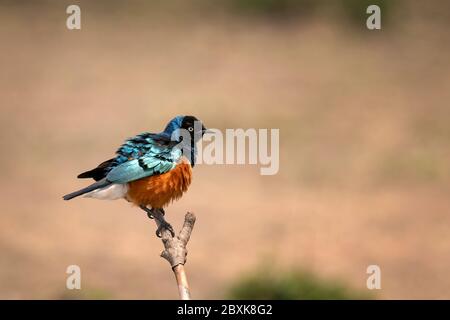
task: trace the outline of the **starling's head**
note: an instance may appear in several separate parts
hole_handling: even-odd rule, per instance
[[[193,116],[178,116],[172,119],[167,125],[163,133],[170,135],[173,139],[177,141],[181,141],[183,136],[189,135],[192,142],[194,143],[201,139],[203,135],[207,130],[203,124],[200,120]]]

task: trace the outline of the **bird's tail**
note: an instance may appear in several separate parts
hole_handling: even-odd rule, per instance
[[[64,200],[69,200],[71,199],[87,193],[97,189],[105,187],[111,184],[112,183],[106,180],[107,179],[103,179],[101,180],[96,182],[84,188],[66,195],[64,196],[63,197]]]

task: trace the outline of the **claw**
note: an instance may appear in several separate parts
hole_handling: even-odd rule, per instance
[[[160,238],[162,237],[162,234],[161,234],[164,229],[168,230],[171,233],[172,237],[175,237],[175,233],[173,228],[170,224],[165,221],[161,221],[158,228],[157,228],[156,232],[156,236]]]
[[[168,225],[168,230],[171,234],[172,237],[175,237],[175,233],[173,228],[169,223]]]

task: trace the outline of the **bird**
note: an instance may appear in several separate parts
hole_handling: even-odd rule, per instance
[[[167,229],[174,236],[173,228],[164,218],[164,208],[174,201],[179,199],[187,191],[192,179],[192,169],[195,165],[197,154],[197,143],[208,130],[199,119],[190,115],[179,115],[170,120],[163,131],[159,133],[144,132],[127,139],[117,150],[114,157],[101,163],[95,168],[82,173],[76,176],[81,179],[92,178],[95,182],[86,187],[63,196],[63,200],[70,200],[79,196],[96,199],[109,200],[125,199],[145,211],[150,219],[156,218],[159,223],[156,234],[159,238],[163,229]]]

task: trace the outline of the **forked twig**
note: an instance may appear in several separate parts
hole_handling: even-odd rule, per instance
[[[161,255],[161,256],[168,261],[172,268],[177,282],[180,299],[185,300],[190,300],[190,292],[184,265],[186,262],[187,251],[186,247],[191,235],[196,219],[195,214],[188,212],[185,216],[185,220],[182,228],[177,237],[172,237],[170,230],[162,227],[161,234],[161,238],[165,248]],[[159,229],[160,223],[158,219],[154,219]]]

